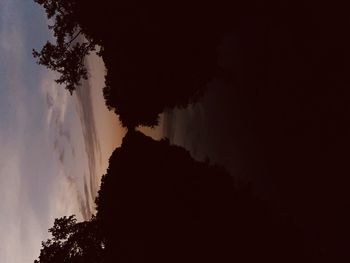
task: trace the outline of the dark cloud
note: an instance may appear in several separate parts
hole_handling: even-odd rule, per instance
[[[47,86],[43,89],[46,103],[48,110],[47,123],[50,129],[53,133],[53,148],[59,163],[63,169],[66,179],[70,182],[75,181],[76,197],[80,206],[79,209],[85,219],[90,218],[93,210],[92,203],[93,204],[96,196],[98,179],[101,175],[97,173],[97,167],[102,157],[98,140],[92,102],[91,87],[89,81],[84,81],[80,87],[78,87],[75,93],[76,100],[73,105],[76,107],[76,113],[71,111],[71,98],[61,87],[53,86]],[[85,152],[87,157],[76,154],[81,151]],[[68,176],[73,170],[76,172],[72,178]],[[87,164],[87,168],[79,166],[85,164],[85,157]],[[83,139],[77,141],[77,135]],[[77,117],[78,121],[74,118]]]
[[[92,214],[91,204],[90,199],[92,198],[91,193],[90,191],[89,193],[88,184],[87,186],[86,176],[84,176],[84,192],[85,208],[86,213],[85,211],[85,213],[88,218],[90,218]]]
[[[84,193],[82,195],[80,194],[77,195],[79,206],[79,210],[85,220],[89,220],[91,217],[93,213],[90,200],[91,198],[91,194],[89,193],[89,189],[88,184],[86,180],[87,176],[88,175],[84,174],[83,181],[83,189]]]
[[[54,114],[53,119],[54,117],[54,128],[56,133],[55,136],[53,144],[54,151],[57,153],[59,161],[62,165],[64,165],[65,157],[66,156],[67,144],[74,152],[74,146],[71,142],[71,136],[69,131],[65,129],[64,125],[65,124],[61,122],[60,123],[58,114]]]
[[[57,128],[59,128],[58,132],[59,136],[66,139],[68,143],[69,141],[70,143],[71,137],[70,133],[69,131],[64,129],[63,125],[61,125]]]
[[[59,142],[57,138],[55,138],[54,141],[53,147],[54,145],[54,150],[58,150],[59,144]]]
[[[94,117],[92,100],[91,89],[92,87],[88,81],[84,81],[81,86],[77,88],[76,92],[75,92],[77,100],[77,108],[78,114],[81,124],[82,131],[84,140],[85,151],[87,156],[88,161],[89,175],[89,191],[91,200],[94,201],[97,193],[97,183],[99,175],[97,174],[96,165],[96,161],[101,161],[101,154],[100,145],[98,141],[95,118]]]
[[[46,103],[48,108],[52,108],[54,105],[54,100],[52,96],[48,93],[46,93]]]
[[[59,160],[62,165],[64,163],[65,151],[63,150],[59,152]]]

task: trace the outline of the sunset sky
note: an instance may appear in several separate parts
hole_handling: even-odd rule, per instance
[[[49,20],[43,7],[32,0],[0,0],[0,263],[16,263],[33,262],[40,254],[42,243],[50,237],[48,231],[54,224],[54,219],[75,214],[78,221],[89,222],[71,230],[81,237],[60,247],[50,245],[41,254],[58,259],[67,254],[66,245],[78,253],[68,253],[70,258],[110,261],[116,258],[146,262],[163,262],[165,258],[183,263],[227,254],[238,262],[256,257],[265,262],[343,262],[348,256],[349,235],[348,230],[350,133],[350,42],[347,33],[350,22],[345,6],[317,1],[268,0],[202,3],[198,4],[185,3],[169,6],[163,1],[99,2],[85,0],[51,1],[54,17]],[[72,94],[54,81],[61,76],[37,63],[32,54],[34,49],[40,52],[48,40],[56,47],[44,50],[41,62],[64,70],[64,76],[74,85],[76,76],[81,76],[80,63],[83,55],[88,77]],[[84,56],[94,43],[100,43],[100,50],[108,69],[106,96],[109,107],[117,111],[130,132],[123,128],[114,112],[108,111],[103,96],[106,68],[101,58],[94,53]],[[95,199],[112,152],[121,145],[124,137],[124,144],[113,155],[100,193],[98,217],[90,220],[95,211]],[[159,124],[155,127],[135,127],[138,123],[154,124],[159,112]],[[48,25],[56,22],[52,28],[56,36],[49,31]],[[84,40],[88,46],[74,45]]]
[[[102,96],[104,69],[102,61],[97,56],[92,56],[87,59],[90,77],[73,96],[54,82],[55,74],[36,64],[31,54],[33,48],[39,49],[51,37],[47,27],[47,21],[44,10],[32,1],[14,0],[0,0],[0,7],[0,167],[0,262],[9,263],[32,262],[39,254],[42,241],[48,237],[47,229],[52,226],[54,218],[75,213],[79,219],[89,217],[94,206],[93,202],[98,186],[99,180],[107,166],[108,159],[113,149],[120,144],[124,131],[120,126],[115,115],[106,109]]]

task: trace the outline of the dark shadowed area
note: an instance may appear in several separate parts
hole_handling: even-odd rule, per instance
[[[64,83],[70,92],[77,92],[76,87],[86,76],[86,68],[81,63],[82,59],[97,48],[106,66],[105,86],[103,90],[106,106],[115,112],[128,132],[121,147],[113,153],[97,199],[98,212],[95,219],[105,239],[99,241],[107,258],[124,262],[233,262],[251,262],[258,259],[273,262],[339,262],[347,257],[346,247],[349,242],[347,207],[350,201],[347,188],[349,184],[348,151],[350,144],[349,40],[346,33],[350,25],[345,6],[308,0],[304,1],[255,0],[230,3],[219,1],[198,4],[179,2],[172,6],[161,1],[135,2],[64,0],[58,1],[36,0],[45,7],[49,18],[56,17],[53,27],[57,43],[47,43],[41,51],[33,51],[39,63],[61,73],[58,82]],[[134,130],[139,125],[154,127],[163,111],[161,126],[168,140],[155,141]],[[206,162],[194,161],[186,150],[178,146],[186,147],[195,158]],[[85,40],[71,45],[81,33]],[[217,164],[226,168],[212,167],[209,163]]]
[[[155,141],[139,132],[128,132],[124,138],[121,147],[116,149],[110,158],[109,167],[102,179],[101,188],[96,202],[97,208],[97,215],[87,222],[77,223],[72,217],[57,219],[54,226],[50,231],[56,243],[51,240],[44,242],[38,263],[55,262],[66,259],[70,262],[108,262],[232,262],[252,262],[256,260],[262,260],[270,262],[294,262],[301,257],[307,259],[303,246],[303,237],[290,219],[277,213],[266,203],[252,196],[248,187],[238,186],[225,170],[217,166],[212,166],[207,163],[195,161],[186,150],[177,146],[170,146],[168,140]]]
[[[271,1],[270,4],[243,7],[240,17],[240,23],[222,38],[218,51],[218,64],[223,69],[222,73],[209,83],[207,92],[201,100],[185,109],[167,110],[164,115],[164,135],[169,137],[171,143],[186,147],[195,158],[202,160],[207,156],[213,163],[224,165],[236,179],[253,182],[253,188],[263,198],[278,204],[287,214],[291,215],[304,232],[307,246],[315,261],[330,261],[346,258],[344,245],[349,243],[347,223],[348,219],[346,208],[349,204],[348,186],[349,130],[350,113],[349,102],[349,41],[345,34],[349,21],[336,5],[327,6],[310,2],[296,3],[287,2],[283,4]]]

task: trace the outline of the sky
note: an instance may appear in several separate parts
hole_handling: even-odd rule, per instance
[[[111,152],[120,144],[124,132],[116,116],[105,107],[102,95],[103,79],[105,71],[103,63],[96,55],[91,55],[86,61],[90,76],[72,96],[63,88],[54,82],[55,74],[36,64],[31,54],[33,48],[39,49],[52,36],[47,28],[47,20],[43,9],[32,1],[22,0],[0,0],[0,201],[0,263],[16,263],[31,262],[38,257],[42,241],[48,237],[47,229],[53,225],[54,218],[75,213],[79,220],[88,219],[93,211],[94,207],[93,201],[99,186],[100,177],[104,174]]]
[[[89,72],[89,79],[71,95],[65,90],[54,82],[55,74],[36,64],[31,52],[33,48],[40,49],[43,44],[52,37],[47,28],[47,20],[43,9],[30,0],[0,0],[0,166],[0,263],[14,263],[31,262],[38,257],[42,241],[48,237],[47,229],[53,225],[54,218],[66,215],[76,214],[79,220],[88,219],[94,211],[94,201],[101,177],[105,172],[111,152],[119,145],[125,132],[114,113],[108,111],[105,106],[102,94],[105,70],[103,63],[96,55],[89,56],[86,61]],[[218,92],[211,88],[202,101],[185,109],[170,110],[160,116],[160,125],[155,129],[141,127],[140,130],[156,139],[160,139],[165,136],[169,138],[171,143],[186,147],[196,159],[202,160],[208,156],[212,162],[225,166],[232,174],[236,170],[230,158],[236,154],[227,142],[231,135],[229,130],[226,135],[218,132],[228,127],[220,127],[228,121],[218,118],[227,103],[217,103]]]

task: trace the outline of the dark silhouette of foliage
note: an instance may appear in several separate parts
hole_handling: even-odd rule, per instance
[[[107,67],[106,86],[104,93],[107,106],[118,114],[124,125],[131,128],[139,124],[155,125],[157,121],[157,116],[164,108],[191,103],[204,92],[205,83],[214,75],[217,79],[213,88],[220,91],[215,108],[219,108],[215,115],[220,120],[210,129],[223,130],[230,135],[230,146],[234,147],[238,157],[233,161],[239,175],[255,179],[271,185],[274,193],[269,193],[302,230],[312,262],[333,262],[342,260],[349,235],[345,230],[349,220],[346,209],[349,205],[348,187],[349,183],[348,149],[350,145],[349,134],[349,51],[350,44],[346,33],[350,25],[346,9],[340,5],[310,0],[298,1],[258,0],[231,2],[232,8],[220,1],[208,4],[200,4],[177,2],[177,6],[167,7],[168,3],[157,1],[130,2],[124,1],[107,1],[98,2],[76,0],[75,18],[86,37],[101,46],[101,55]],[[113,168],[112,178],[117,179],[119,173]],[[135,171],[137,181],[144,173]],[[137,161],[128,166],[137,170]],[[217,67],[217,54],[219,54],[219,71]],[[146,157],[154,158],[149,152]]]
[[[199,13],[195,4],[178,5],[168,8],[166,4],[160,1],[150,1],[146,3],[139,1],[131,3],[123,1],[103,1],[98,4],[94,1],[89,0],[85,1],[79,0],[68,1],[50,0],[37,0],[46,10],[49,18],[54,17],[56,22],[51,28],[57,40],[55,45],[50,43],[46,44],[41,52],[34,51],[34,56],[39,58],[39,63],[59,72],[61,76],[58,82],[65,83],[68,90],[72,92],[79,83],[81,78],[86,78],[86,70],[83,64],[83,58],[98,44],[101,48],[100,54],[103,58],[107,68],[106,85],[104,92],[107,107],[114,110],[119,116],[124,126],[133,127],[140,124],[152,126],[157,124],[158,116],[166,107],[185,106],[195,101],[204,93],[206,85],[216,71],[217,49],[223,30],[221,16],[218,11],[222,12],[224,9],[202,3]],[[76,38],[76,34],[82,34],[88,41],[70,47],[72,39]],[[209,21],[208,17],[214,18]]]
[[[122,146],[112,154],[107,172],[102,178],[101,187],[96,202],[98,214],[89,221],[78,223],[73,216],[56,219],[54,227],[49,230],[53,237],[42,244],[39,260],[34,263],[71,262],[188,262],[254,262],[258,260],[270,262],[296,262],[306,260],[303,256],[302,238],[295,230],[293,223],[272,210],[265,202],[260,201],[252,195],[248,187],[237,186],[225,170],[217,166],[210,165],[209,161],[201,162],[195,161],[186,150],[177,146],[170,146],[168,140],[155,141],[139,132],[129,131],[123,140]]]
[[[104,254],[104,239],[103,239],[95,218],[93,218],[89,221],[81,222],[77,222],[74,216],[64,217],[55,219],[54,226],[48,230],[53,237],[42,243],[42,250],[41,248],[39,259],[34,261],[34,263],[91,263],[103,262]]]
[[[38,59],[38,64],[43,65],[52,70],[58,72],[61,76],[55,81],[59,84],[64,84],[71,94],[79,84],[81,79],[87,79],[87,71],[84,63],[84,59],[90,52],[95,50],[95,44],[90,38],[85,41],[77,41],[81,39],[82,31],[79,26],[78,22],[75,17],[77,10],[77,1],[55,0],[33,0],[37,3],[43,6],[46,11],[48,19],[54,20],[54,24],[48,27],[53,31],[56,42],[54,44],[48,41],[40,52],[33,49],[33,56]]]
[[[157,115],[165,109],[177,106],[183,107],[198,100],[206,90],[206,85],[216,72],[217,49],[223,29],[221,16],[218,15],[218,6],[209,4],[201,3],[199,7],[192,3],[180,3],[169,8],[167,3],[160,1],[149,1],[145,3],[140,0],[137,4],[125,2],[118,3],[115,8],[115,12],[102,12],[107,25],[114,25],[114,34],[101,30],[100,37],[103,48],[102,56],[107,68],[106,85],[104,92],[107,106],[118,114],[123,124],[130,127],[139,125],[139,124],[152,126],[157,124]]]
[[[106,237],[106,256],[116,262],[253,262],[258,259],[269,262],[295,262],[302,259],[302,240],[294,231],[293,224],[285,222],[278,213],[273,213],[264,203],[253,197],[249,191],[235,185],[231,176],[222,168],[193,160],[187,151],[177,146],[170,146],[168,140],[155,141],[138,132],[129,132],[124,139],[121,148],[116,149],[111,157],[107,174],[103,176],[101,186],[97,200],[97,218]]]

